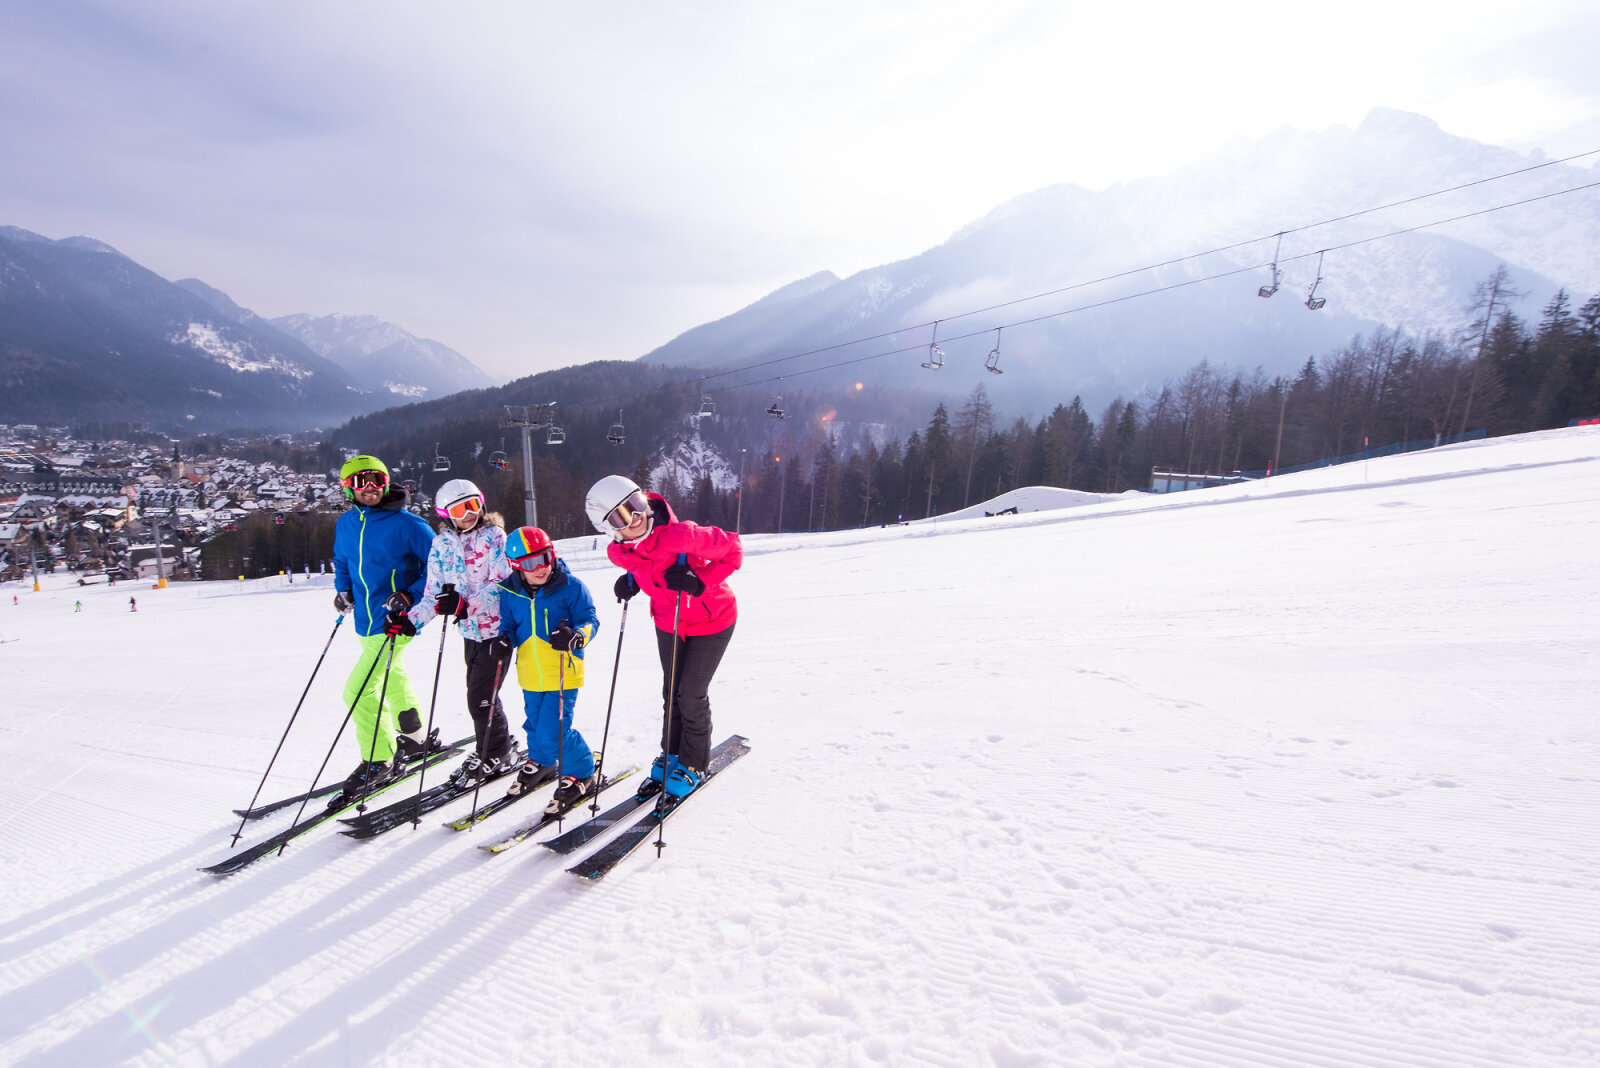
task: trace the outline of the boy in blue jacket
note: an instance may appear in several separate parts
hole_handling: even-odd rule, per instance
[[[427,749],[416,693],[405,671],[401,653],[416,631],[395,621],[394,613],[402,615],[421,595],[433,533],[424,519],[405,510],[406,491],[391,484],[387,468],[376,456],[355,455],[340,470],[343,493],[352,506],[336,520],[334,537],[335,607],[339,612],[352,611],[363,653],[345,682],[344,705],[351,709],[361,762],[346,781],[344,791],[329,802],[332,807],[344,807],[396,777],[398,760],[424,754]],[[393,637],[392,662],[384,650]]]
[[[572,805],[593,791],[595,763],[591,749],[572,723],[575,700],[584,680],[584,651],[598,629],[598,616],[589,589],[558,559],[550,539],[541,528],[524,526],[506,536],[505,553],[514,573],[501,584],[501,634],[516,650],[517,680],[524,692],[528,758],[507,794],[518,797],[561,774],[553,806]]]

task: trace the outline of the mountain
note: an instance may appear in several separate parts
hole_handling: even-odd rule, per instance
[[[1532,315],[1563,285],[1580,301],[1600,288],[1600,191],[1564,195],[1407,233],[1401,231],[1584,184],[1595,174],[1564,164],[1497,181],[1481,180],[1530,167],[1542,159],[1452,136],[1422,116],[1379,108],[1354,130],[1342,126],[1311,133],[1284,128],[1258,141],[1231,145],[1169,175],[1124,183],[1096,193],[1073,185],[1054,185],[1013,199],[919,256],[838,279],[825,272],[790,285],[723,319],[693,328],[642,358],[673,366],[752,367],[715,384],[751,384],[754,398],[795,384],[915,384],[959,397],[983,380],[997,404],[1036,413],[1079,393],[1092,405],[1158,387],[1201,361],[1284,374],[1380,325],[1453,336],[1474,317],[1467,311],[1475,286],[1503,262],[1526,299],[1517,311]],[[1274,299],[1257,297],[1275,259],[1285,272]],[[946,364],[936,372],[918,368],[932,359],[933,321]],[[1328,299],[1321,311],[1305,307],[1324,250],[1316,296]],[[1423,198],[1418,195],[1478,181],[1460,192]],[[985,374],[985,360],[996,349],[997,376]],[[1375,213],[1365,209],[1412,199]]]
[[[0,421],[64,422],[87,421],[137,422],[187,431],[235,427],[298,428],[341,421],[372,406],[341,369],[264,322],[223,314],[198,295],[153,273],[106,244],[82,236],[54,240],[14,227],[0,229]]]
[[[371,316],[335,314],[319,317],[297,314],[269,320],[272,325],[345,370],[353,380],[367,388],[390,393],[390,403],[403,403],[490,386],[491,378],[460,353],[437,341],[419,338],[395,324]]]

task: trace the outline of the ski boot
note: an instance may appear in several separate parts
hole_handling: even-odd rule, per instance
[[[439,728],[435,727],[427,736],[425,740],[418,740],[406,734],[397,735],[395,741],[397,758],[403,762],[411,762],[422,759],[430,753],[438,752],[443,748]]]
[[[597,783],[597,778],[592,774],[586,778],[581,778],[574,775],[563,776],[553,795],[550,811],[555,811],[568,808],[592,793]]]
[[[340,793],[334,795],[328,802],[328,809],[339,809],[355,804],[397,778],[394,765],[387,761],[361,762],[347,778]]]
[[[681,799],[694,791],[705,779],[704,773],[679,762],[668,775],[663,784],[663,788],[669,796]]]
[[[516,779],[507,791],[508,797],[519,797],[536,789],[556,779],[556,768],[538,765],[531,760],[526,760],[520,769]]]

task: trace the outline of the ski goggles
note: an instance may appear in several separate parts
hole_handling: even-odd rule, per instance
[[[636,490],[606,515],[605,520],[614,530],[622,530],[628,528],[640,514],[648,517],[650,513],[649,502],[642,491]]]
[[[449,505],[442,509],[436,509],[439,515],[448,517],[453,520],[462,520],[483,510],[483,499],[474,496],[464,498]]]
[[[387,487],[389,483],[389,476],[384,472],[376,470],[356,471],[341,480],[343,486],[353,490],[366,485],[376,486],[381,489]]]
[[[509,561],[513,566],[523,571],[532,571],[553,566],[555,559],[554,550],[549,548]]]

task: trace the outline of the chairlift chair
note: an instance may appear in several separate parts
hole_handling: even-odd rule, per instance
[[[565,431],[561,428],[553,425],[548,428],[547,435],[546,444],[553,445],[565,444]]]
[[[1278,266],[1279,253],[1281,249],[1282,231],[1277,236],[1277,244],[1271,266],[1272,278],[1270,285],[1262,286],[1258,291],[1258,297],[1269,298],[1279,290],[1282,274]]]
[[[941,369],[944,364],[944,352],[937,344],[936,338],[939,321],[936,320],[933,325],[933,336],[928,349],[928,358],[920,365],[926,369]]]
[[[624,426],[622,422],[622,409],[619,409],[618,416],[618,421],[612,425],[607,435],[607,439],[610,443],[618,445],[624,444],[626,439]]]
[[[1321,272],[1325,250],[1319,253],[1319,258],[1316,278],[1308,289],[1305,304],[1309,310],[1319,310],[1325,306],[1326,298],[1315,296],[1317,287],[1323,279]]]
[[[439,443],[436,443],[435,450],[435,455],[432,469],[436,472],[448,472],[451,466],[448,458],[439,451]]]
[[[491,467],[498,470],[506,470],[510,465],[504,447],[504,439],[502,439],[502,444],[500,449],[491,452],[488,462]]]
[[[1000,333],[1002,328],[997,328],[995,347],[991,350],[986,359],[985,369],[991,373],[996,374],[1003,374],[1004,372],[998,365],[1000,357]]]
[[[782,406],[782,395],[775,395],[771,403],[766,410],[768,414],[780,419],[786,418],[786,414]]]

